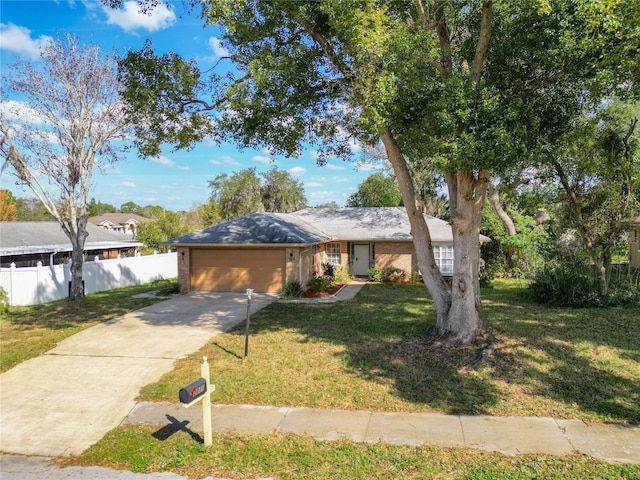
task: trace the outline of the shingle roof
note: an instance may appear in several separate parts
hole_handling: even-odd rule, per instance
[[[271,213],[256,213],[238,219],[227,221],[206,229],[168,240],[165,244],[172,245],[307,245],[335,240],[358,241],[412,241],[407,213],[404,207],[392,207],[390,208],[311,208],[289,214]],[[425,215],[433,242],[452,242],[452,232],[449,223],[431,216]],[[488,237],[482,237],[482,241],[490,241]]]
[[[0,222],[0,255],[14,255],[71,251],[72,247],[69,240],[57,222]],[[85,243],[85,250],[90,250],[104,248],[120,248],[143,245],[139,242],[134,241],[131,235],[106,230],[92,224],[87,224],[88,236]]]
[[[168,240],[165,244],[174,245],[185,245],[196,244],[215,245],[238,244],[261,245],[302,245],[318,243],[330,240],[328,236],[303,220],[295,217],[290,214],[270,213],[254,213],[244,217],[224,222],[214,226],[179,237]]]

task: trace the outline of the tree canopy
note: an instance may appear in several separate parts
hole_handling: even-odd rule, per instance
[[[217,0],[200,2],[205,23],[219,25],[237,73],[202,75],[196,64],[174,55],[156,56],[150,44],[119,63],[131,110],[139,118],[137,135],[143,152],[157,151],[158,144],[169,141],[180,148],[207,136],[248,146],[269,145],[275,152],[294,156],[309,144],[319,147],[321,163],[330,155],[350,157],[354,140],[370,145],[381,142],[392,165],[411,224],[419,267],[437,308],[436,332],[456,343],[470,343],[484,332],[478,277],[478,234],[490,175],[527,162],[543,138],[561,134],[568,120],[579,113],[585,90],[601,95],[622,87],[636,94],[639,59],[640,23],[639,3],[620,0],[597,2],[585,0],[490,0],[454,2],[438,0],[362,1]],[[454,239],[454,276],[451,288],[443,280],[434,261],[430,234],[417,203],[414,173],[436,169],[446,180]]]
[[[346,205],[348,207],[393,207],[402,206],[402,201],[400,191],[397,182],[393,176],[377,172],[366,178],[359,186],[357,191],[348,198]]]

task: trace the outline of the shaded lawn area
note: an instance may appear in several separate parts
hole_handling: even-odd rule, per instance
[[[594,422],[640,423],[640,304],[620,308],[574,309],[542,307],[526,299],[523,288],[516,282],[503,282],[483,292],[485,311],[495,338],[496,353],[476,368],[466,368],[478,358],[478,348],[449,351],[433,349],[424,337],[436,316],[424,285],[370,284],[365,286],[354,300],[332,304],[311,304],[275,303],[252,316],[248,358],[243,361],[244,341],[244,323],[231,332],[216,337],[198,353],[177,362],[175,370],[141,391],[140,400],[176,402],[179,388],[197,378],[202,355],[209,357],[212,381],[216,386],[214,402],[225,403],[398,411],[424,411],[471,414],[541,416],[581,419]]]
[[[65,299],[33,306],[13,307],[6,313],[0,313],[0,372],[4,372],[21,362],[41,354],[55,347],[62,340],[86,328],[163,300],[161,297],[134,298],[134,295],[151,291],[158,287],[155,283],[151,283],[87,295],[84,299],[78,302],[71,302]]]

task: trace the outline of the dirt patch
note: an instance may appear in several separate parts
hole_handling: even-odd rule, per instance
[[[319,298],[330,297],[336,294],[345,284],[341,283],[332,285],[329,289],[325,291],[319,292],[311,288],[307,289],[304,293],[304,298]]]

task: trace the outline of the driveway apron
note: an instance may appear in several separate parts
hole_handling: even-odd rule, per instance
[[[246,319],[247,299],[242,293],[198,294],[178,296],[117,318],[83,331],[66,339],[44,355],[25,361],[0,376],[0,451],[7,453],[50,456],[78,454],[99,440],[126,417],[135,405],[135,399],[142,387],[159,379],[161,375],[171,370],[175,361],[197,351],[214,336],[231,328]],[[255,312],[276,300],[275,296],[257,294],[252,297],[251,312]]]

